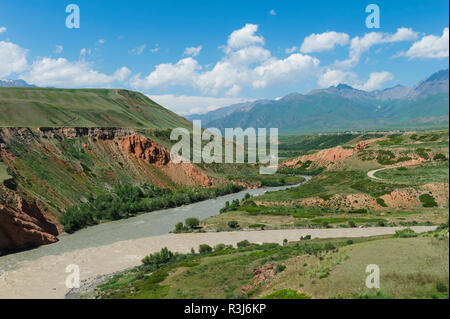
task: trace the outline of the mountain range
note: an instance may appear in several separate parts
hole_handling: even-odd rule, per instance
[[[20,79],[19,80],[1,79],[0,80],[0,87],[37,87],[34,85],[29,84],[25,81]]]
[[[357,89],[345,84],[341,84],[327,88],[314,90],[306,94],[292,93],[275,100],[260,100],[244,103],[236,104],[203,114],[197,114],[186,116],[190,120],[202,120],[202,127],[216,127],[222,130],[227,127],[278,127],[280,132],[285,133],[327,132],[360,130],[407,129],[441,127],[448,127],[449,83],[449,69],[436,72],[416,85],[411,87],[399,85],[382,90],[366,91]]]

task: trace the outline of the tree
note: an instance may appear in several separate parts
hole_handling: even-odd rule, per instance
[[[192,229],[198,226],[200,222],[198,221],[200,220],[194,217],[190,217],[192,218],[187,218],[185,221],[186,226]]]
[[[205,244],[201,244],[199,247],[199,252],[200,254],[204,254],[211,253],[212,252],[212,248],[209,245]]]
[[[177,232],[178,233],[183,231],[184,230],[184,226],[182,222],[178,222],[175,227],[175,232]]]

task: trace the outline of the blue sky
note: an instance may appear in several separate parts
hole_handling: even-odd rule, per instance
[[[70,87],[121,87],[141,91],[162,104],[182,114],[201,112],[248,99],[275,98],[295,91],[305,93],[312,89],[344,83],[366,90],[381,89],[398,84],[413,85],[437,70],[448,68],[448,43],[449,9],[447,1],[434,0],[382,1],[211,1],[97,1],[3,0],[0,4],[0,78],[21,78],[41,86]],[[80,29],[68,29],[65,24],[66,16],[65,8],[72,2],[80,7]],[[372,2],[380,7],[380,28],[367,29],[365,8]]]

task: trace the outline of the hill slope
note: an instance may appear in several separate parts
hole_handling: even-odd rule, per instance
[[[160,128],[189,127],[189,123],[181,117],[157,104],[144,95],[139,93],[125,90],[91,89],[59,89],[37,88],[0,88],[0,126],[7,127],[112,127],[143,128]]]

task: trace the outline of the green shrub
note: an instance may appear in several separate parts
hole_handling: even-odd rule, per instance
[[[192,229],[200,225],[198,224],[200,223],[198,218],[192,217],[191,218],[187,218],[185,221],[186,226]]]
[[[282,264],[277,264],[275,271],[275,273],[279,273],[285,270],[286,268],[286,266]]]
[[[267,225],[263,224],[253,224],[249,225],[249,228],[263,228]]]
[[[155,269],[161,268],[162,266],[166,264],[170,261],[175,257],[174,253],[173,253],[166,248],[162,248],[160,252],[156,252],[156,253],[145,256],[142,260],[142,263],[147,266],[151,266]]]
[[[416,150],[416,151],[418,155],[426,160],[430,159],[429,158],[429,157],[428,151],[430,151],[429,149],[419,148],[417,149]]]
[[[175,226],[175,232],[178,233],[183,232],[185,228],[182,222],[178,222]]]
[[[233,228],[238,228],[239,226],[238,222],[234,220],[232,220],[228,222],[228,225],[229,227],[235,229]]]
[[[439,280],[439,281],[436,282],[435,285],[437,291],[443,293],[448,292],[448,286],[443,282]]]
[[[212,251],[212,247],[208,246],[210,245],[205,244],[201,244],[200,246],[199,244],[199,252],[200,254],[204,254],[211,253]]]
[[[383,198],[376,198],[376,202],[381,206],[384,207],[388,207],[388,206],[385,202]]]
[[[356,227],[356,223],[353,221],[348,221],[348,223],[350,227],[355,228]]]
[[[440,153],[439,153],[435,155],[434,154],[433,160],[446,160],[446,156],[444,154]]]
[[[226,245],[222,243],[220,244],[216,244],[218,245],[214,246],[214,250],[215,252],[224,250],[226,247]]]
[[[435,200],[434,197],[429,194],[423,194],[419,196],[419,200],[422,202],[422,206],[425,207],[437,207],[438,205]]]
[[[238,248],[241,248],[250,246],[251,244],[248,240],[245,240],[238,242],[237,245]]]
[[[406,228],[406,229],[396,231],[394,237],[399,238],[407,238],[416,237],[419,235],[411,229],[410,228]]]
[[[354,244],[354,241],[350,239],[346,241],[347,246],[348,245],[350,245]]]
[[[311,240],[311,235],[304,235],[306,236],[301,236],[300,239],[302,241]]]
[[[352,210],[347,213],[351,214],[367,214],[367,209],[362,208],[360,209]]]

